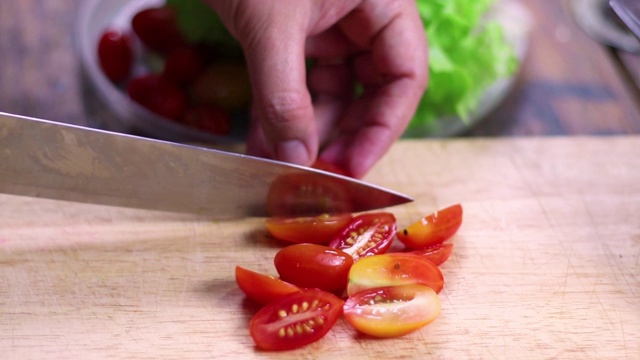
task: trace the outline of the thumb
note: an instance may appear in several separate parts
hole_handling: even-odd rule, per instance
[[[232,12],[234,16],[230,21],[225,21],[224,14],[218,14],[243,47],[251,80],[253,95],[253,119],[247,146],[248,150],[255,149],[265,149],[268,155],[278,160],[309,166],[315,159],[318,149],[318,141],[312,101],[306,83],[305,53],[306,25],[309,17],[307,7],[300,5],[307,2],[293,1],[287,12],[283,12],[279,3],[266,1],[250,2],[246,6],[242,6],[242,1],[233,2],[241,7]]]

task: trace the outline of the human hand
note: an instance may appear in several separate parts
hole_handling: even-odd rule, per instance
[[[401,135],[410,121],[427,84],[428,72],[427,43],[415,0],[285,0],[273,1],[251,0],[207,0],[229,30],[240,43],[244,51],[253,89],[252,122],[247,141],[247,150],[250,154],[303,165],[311,165],[318,155],[323,161],[336,165],[353,177],[363,177]],[[362,85],[363,91],[357,98],[353,92],[356,81]],[[305,58],[314,59],[315,63],[307,74]]]

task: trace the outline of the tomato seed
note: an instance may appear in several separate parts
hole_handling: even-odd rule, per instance
[[[284,310],[279,310],[278,312],[278,316],[281,318],[283,318],[287,316],[288,315],[286,311]]]
[[[308,310],[309,306],[309,303],[305,301],[302,304],[302,311],[304,311]]]

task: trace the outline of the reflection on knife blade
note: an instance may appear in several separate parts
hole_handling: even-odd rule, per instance
[[[302,214],[308,215],[326,212],[359,212],[397,205],[413,201],[409,197],[362,181],[317,170],[244,155],[109,132],[8,114],[0,113],[0,192],[38,197],[176,212],[187,212],[222,218],[249,216],[270,216],[269,210],[275,214],[292,216]]]

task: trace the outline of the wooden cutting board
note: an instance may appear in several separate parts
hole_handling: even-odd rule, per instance
[[[379,340],[360,336],[342,320],[323,340],[302,349],[276,354],[256,351],[246,327],[255,308],[245,301],[234,280],[235,264],[275,275],[272,258],[281,245],[266,237],[262,219],[253,218],[224,222],[189,216],[0,195],[0,348],[4,357],[17,359],[38,358],[242,358],[259,357],[407,359],[420,358],[640,358],[640,137],[606,137],[598,138],[552,138],[400,141],[367,177],[368,181],[415,196],[414,203],[388,209],[397,216],[400,228],[441,207],[460,202],[465,210],[464,224],[455,238],[454,254],[442,268],[447,283],[440,296],[444,307],[437,321],[419,331],[397,339]]]

